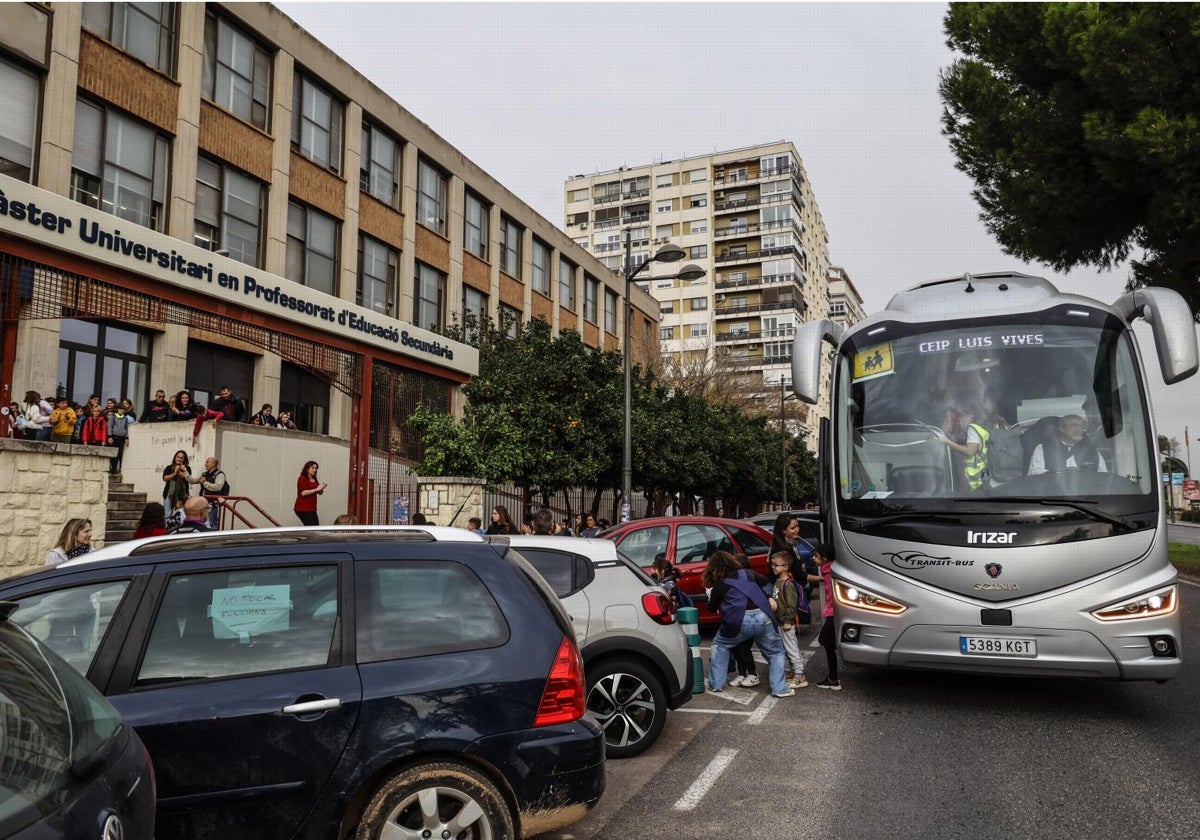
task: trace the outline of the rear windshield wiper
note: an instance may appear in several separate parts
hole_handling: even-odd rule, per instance
[[[1123,531],[1130,531],[1134,528],[1121,517],[1110,514],[1097,507],[1098,502],[1091,500],[1071,500],[1024,497],[1001,497],[990,499],[994,502],[1010,502],[1038,504],[1051,507],[1066,507],[1085,514],[1092,519],[1109,523]]]

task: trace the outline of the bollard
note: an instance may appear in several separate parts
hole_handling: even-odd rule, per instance
[[[698,609],[691,607],[682,607],[677,610],[677,618],[683,630],[692,654],[693,679],[692,694],[703,694],[705,690],[704,681],[704,669],[700,649],[701,640],[698,624],[699,614]]]

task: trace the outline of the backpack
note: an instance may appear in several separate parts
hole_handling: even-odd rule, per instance
[[[785,588],[789,585],[796,590],[797,594],[796,613],[796,624],[802,624],[807,625],[812,623],[811,604],[808,595],[804,587],[799,586],[795,578],[789,578],[784,584]]]
[[[1004,483],[1025,475],[1025,456],[1022,441],[1022,430],[1017,428],[1008,429],[1002,428],[989,429],[987,464],[988,475],[997,483]]]

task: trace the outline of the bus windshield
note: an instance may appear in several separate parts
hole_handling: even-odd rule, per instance
[[[1023,316],[928,324],[888,322],[846,338],[836,361],[834,404],[836,492],[841,513],[874,518],[902,511],[932,515],[947,509],[947,501],[978,500],[980,505],[955,506],[955,510],[1012,510],[1024,503],[1087,510],[1109,520],[1157,509],[1157,472],[1150,424],[1131,334],[1121,321],[1099,310],[1073,304]]]

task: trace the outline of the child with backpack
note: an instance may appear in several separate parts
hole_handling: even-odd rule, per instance
[[[792,552],[779,551],[771,555],[770,560],[773,571],[777,576],[773,595],[776,605],[775,616],[780,628],[780,634],[789,672],[786,676],[788,687],[794,689],[807,687],[808,683],[804,675],[804,660],[800,652],[796,625],[811,622],[810,606],[804,591],[791,574]]]

